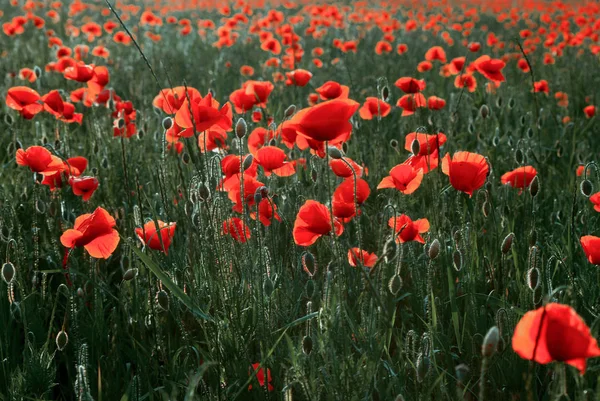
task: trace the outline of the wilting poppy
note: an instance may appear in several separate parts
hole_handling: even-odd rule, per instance
[[[176,223],[166,223],[158,219],[158,225],[159,229],[157,230],[155,222],[152,220],[143,225],[143,228],[138,226],[135,230],[136,234],[142,243],[154,250],[162,251],[166,254],[168,254],[168,250],[175,232],[176,227]]]
[[[437,150],[446,143],[447,139],[446,135],[442,133],[434,134],[419,133],[415,132],[411,132],[405,136],[405,149],[412,152],[413,150],[413,143],[416,139],[419,144],[419,151],[416,155],[422,156],[430,154]]]
[[[16,161],[18,165],[29,167],[31,171],[39,173],[51,171],[56,171],[62,169],[63,163],[61,159],[51,154],[49,150],[41,146],[31,146],[25,150],[19,148],[16,153]]]
[[[256,371],[256,378],[261,388],[265,386],[264,368],[257,369],[260,365],[259,363],[256,363],[252,364],[252,370],[251,374]],[[274,390],[274,388],[271,384],[272,379],[270,369],[267,368],[267,383],[266,381],[267,387],[269,392]],[[252,384],[251,383],[248,387],[249,392],[253,388]]]
[[[416,241],[420,243],[426,243],[421,234],[429,231],[430,225],[428,220],[424,218],[413,221],[407,215],[403,214],[397,217],[393,217],[388,220],[388,226],[394,229],[397,235],[396,242],[401,243]]]
[[[348,121],[359,107],[358,103],[350,99],[335,99],[310,107],[306,108],[297,113],[286,125],[289,128],[293,128],[300,134],[310,139],[317,141],[331,141],[337,138],[348,135],[352,130],[352,124]]]
[[[99,185],[98,179],[89,176],[83,177],[70,176],[68,182],[72,189],[73,193],[77,196],[81,196],[84,201],[88,201],[91,197]]]
[[[339,98],[343,99],[348,98],[349,92],[349,87],[338,83],[334,81],[326,81],[323,85],[316,89],[316,92],[318,92],[322,100],[330,100],[334,99]]]
[[[600,356],[600,351],[597,342],[591,334],[589,328],[571,306],[554,303],[550,303],[538,309],[527,312],[516,325],[512,339],[512,348],[521,358],[534,361],[541,364],[545,364],[556,361],[562,361],[578,369],[581,374],[585,374],[587,358]]]
[[[67,229],[60,238],[61,244],[67,248],[84,247],[91,257],[98,258],[102,258],[106,259],[111,256],[117,247],[120,240],[119,234],[114,228],[116,224],[115,219],[104,209],[99,207],[91,214],[84,214],[76,218],[73,229]]]
[[[222,229],[222,235],[229,235],[236,241],[240,243],[245,243],[251,236],[250,229],[246,225],[240,218],[236,217],[232,217],[223,222]]]
[[[395,86],[402,90],[405,94],[413,94],[418,93],[422,91],[426,88],[426,84],[424,80],[418,80],[414,78],[410,77],[401,77],[395,82]]]
[[[486,160],[481,154],[462,151],[454,154],[452,158],[447,153],[442,161],[442,169],[443,173],[449,176],[451,185],[456,189],[472,196],[473,192],[481,187],[485,182],[489,170],[489,166]]]
[[[370,253],[357,247],[349,249],[347,256],[349,265],[353,267],[358,267],[356,266],[361,265],[368,268],[372,268],[377,262],[378,258],[374,253]]]
[[[313,75],[311,72],[303,69],[297,69],[286,73],[286,85],[290,86],[291,85],[302,87],[306,86],[312,77]]]
[[[11,88],[7,92],[6,101],[6,106],[19,112],[24,119],[31,119],[38,113],[43,110],[43,106],[40,102],[41,99],[39,93],[30,88],[22,86],[16,86]]]
[[[391,169],[388,176],[384,177],[376,189],[394,188],[406,195],[413,193],[421,184],[423,177],[423,170],[413,168],[413,166],[405,164],[400,164]]]
[[[523,166],[506,173],[501,176],[501,183],[505,185],[508,184],[515,188],[519,188],[523,189],[529,186],[531,182],[537,174],[537,172],[535,168],[531,166]]]
[[[502,73],[502,70],[505,66],[505,62],[499,59],[493,59],[487,55],[483,55],[474,61],[473,65],[477,71],[487,78],[493,81],[497,81],[502,82],[506,80]]]
[[[600,237],[591,236],[591,235],[580,237],[580,241],[585,254],[589,262],[594,265],[600,266]]]
[[[313,200],[307,200],[300,208],[296,217],[293,229],[293,237],[296,245],[303,246],[309,246],[315,243],[321,236],[330,234],[332,229],[331,217],[329,209],[325,205]],[[341,223],[334,219],[335,234],[339,236],[343,233],[343,227]]]
[[[370,194],[370,189],[368,184],[365,180],[358,178],[355,185],[353,176],[344,180],[335,190],[332,197],[333,216],[342,219],[348,219],[354,217],[357,213],[357,206],[360,207],[366,200]]]
[[[367,97],[366,101],[363,105],[359,110],[359,114],[361,118],[366,120],[370,120],[377,116],[384,117],[390,113],[391,109],[390,105],[384,101],[376,97]]]

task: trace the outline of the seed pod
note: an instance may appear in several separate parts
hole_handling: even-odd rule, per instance
[[[253,162],[253,158],[254,159],[252,154],[249,154],[244,158],[242,166],[243,167],[243,171],[245,171],[250,168]]]
[[[433,260],[437,258],[439,254],[441,246],[439,240],[435,239],[431,244],[429,247],[428,251],[428,255],[431,260]]]
[[[284,115],[286,119],[291,117],[295,114],[296,110],[296,106],[293,104],[289,106],[285,109]]]
[[[129,281],[133,279],[137,276],[138,272],[138,269],[136,268],[132,268],[130,269],[129,269],[124,273],[123,278],[124,281]]]
[[[173,120],[172,118],[167,116],[162,121],[162,126],[165,131],[170,129],[173,125]]]
[[[313,341],[311,337],[309,336],[304,336],[302,340],[302,350],[304,354],[308,355],[312,352],[313,346]]]
[[[483,104],[480,108],[479,112],[482,119],[486,119],[489,115],[490,110],[486,104]]]
[[[236,136],[240,139],[244,138],[247,132],[247,125],[246,121],[242,118],[239,118],[236,124],[235,128],[235,132]]]
[[[398,141],[395,139],[391,139],[389,143],[390,145],[393,149],[397,149],[398,145]]]
[[[504,239],[501,245],[501,253],[506,254],[511,250],[515,234],[511,232]]]
[[[156,302],[160,308],[166,311],[169,309],[169,298],[167,293],[163,290],[159,290],[156,294],[155,298]]]
[[[590,197],[593,191],[593,185],[590,180],[585,179],[581,182],[580,186],[580,190],[582,194],[586,197]]]
[[[310,276],[308,277],[312,277],[316,274],[317,270],[317,264],[315,259],[312,253],[306,251],[302,253],[301,258],[301,262],[303,270]]]
[[[3,264],[1,272],[2,278],[6,284],[10,284],[13,280],[16,272],[16,270],[14,266],[11,262],[7,262]]]
[[[539,269],[535,268],[530,268],[527,272],[526,280],[528,288],[533,291],[537,290],[540,285],[540,273]]]
[[[531,182],[529,188],[529,190],[531,197],[535,198],[539,192],[540,187],[539,180],[538,176],[536,175]]]
[[[497,326],[492,326],[487,333],[483,341],[482,348],[481,352],[483,357],[488,358],[493,356],[497,351],[498,343],[500,338],[499,331]]]
[[[491,205],[487,200],[483,202],[482,207],[482,212],[484,216],[485,217],[487,218],[491,212]]]
[[[461,251],[460,250],[456,250],[453,254],[453,267],[454,267],[456,271],[460,271],[462,269],[463,265],[463,256]]]
[[[67,333],[63,330],[61,330],[57,335],[55,340],[56,342],[57,347],[59,351],[63,351],[66,346],[67,346],[68,342],[68,337]]]
[[[333,159],[342,159],[343,156],[341,152],[338,148],[334,147],[328,147],[328,155]]]
[[[397,274],[394,274],[390,280],[388,284],[388,288],[391,294],[395,296],[398,294],[403,285],[403,281],[401,277]]]
[[[418,155],[420,152],[420,147],[421,149],[420,142],[416,139],[414,139],[411,144],[411,151],[414,155]]]

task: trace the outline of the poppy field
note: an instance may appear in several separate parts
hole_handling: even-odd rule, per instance
[[[600,188],[600,3],[593,1],[360,1],[248,0],[222,1],[6,0],[0,11],[0,164],[0,400],[283,400],[288,401],[345,400],[600,400]]]

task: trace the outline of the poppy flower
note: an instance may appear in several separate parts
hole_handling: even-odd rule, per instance
[[[391,44],[389,42],[382,40],[383,41],[378,41],[376,44],[375,51],[377,55],[381,55],[385,53],[389,53],[391,52],[393,48]]]
[[[569,306],[556,303],[550,303],[536,310],[527,312],[516,325],[512,339],[512,348],[521,358],[534,361],[541,364],[545,364],[556,361],[562,361],[578,369],[581,375],[585,373],[588,358],[600,356],[600,351],[597,342],[591,334],[590,330],[581,317]]]
[[[456,77],[454,82],[454,86],[457,88],[467,88],[468,91],[472,93],[476,90],[477,86],[477,82],[474,76],[470,74],[461,74]]]
[[[433,170],[437,168],[439,164],[439,153],[437,149],[429,155],[422,155],[424,156],[417,155],[413,155],[408,158],[401,164],[412,166],[415,170],[422,169],[424,174],[426,174]]]
[[[19,148],[16,153],[16,161],[18,165],[29,167],[31,171],[39,173],[58,170],[62,167],[63,163],[58,157],[52,155],[49,150],[41,146],[31,146],[25,150]]]
[[[504,185],[508,184],[515,188],[527,188],[537,174],[537,172],[535,168],[531,166],[523,166],[506,173],[501,176],[501,183]]]
[[[290,72],[286,72],[286,85],[290,86],[291,85],[302,87],[306,86],[312,77],[313,75],[311,72],[303,69],[297,69]]]
[[[448,70],[451,75],[456,75],[461,73],[464,67],[466,61],[466,57],[462,56],[464,57],[459,57],[452,59],[448,65]]]
[[[330,100],[338,98],[343,99],[348,98],[349,92],[349,87],[338,83],[334,81],[326,81],[323,85],[316,89],[316,91],[320,96],[321,100]]]
[[[258,212],[258,218],[261,223],[266,227],[270,226],[273,219],[281,222],[281,218],[277,211],[277,207],[274,203],[271,198],[263,197],[258,204],[257,208]],[[250,212],[250,217],[256,221],[257,213],[255,208],[254,211]]]
[[[533,86],[534,86],[533,90],[535,93],[542,92],[546,94],[550,93],[549,92],[549,86],[547,81],[545,80],[539,80],[541,81],[534,82]]]
[[[273,54],[277,55],[281,53],[281,46],[280,42],[276,39],[275,38],[271,38],[262,42],[261,47],[262,50],[271,52]]]
[[[434,46],[427,50],[427,51],[425,55],[425,59],[428,61],[432,61],[436,60],[441,62],[444,63],[447,61],[446,54],[443,48],[439,46]]]
[[[39,93],[30,88],[22,86],[15,86],[8,90],[5,102],[8,107],[19,112],[24,119],[31,119],[38,113],[43,110],[43,106],[40,102],[41,99]]]
[[[366,120],[370,120],[377,116],[384,117],[390,113],[391,109],[390,105],[384,101],[376,97],[367,97],[366,101],[363,105],[359,110],[359,114],[362,119]]]
[[[352,130],[352,124],[348,121],[359,107],[358,103],[350,99],[333,99],[304,109],[297,113],[286,125],[288,128],[292,128],[305,137],[317,141],[331,141],[341,137],[349,135]]]
[[[252,370],[251,374],[256,371],[256,378],[261,388],[265,386],[264,368],[257,369],[260,365],[259,363],[256,363],[252,364]],[[273,392],[274,388],[271,384],[272,379],[270,369],[267,368],[267,388],[270,393],[272,390]],[[250,384],[248,388],[249,392],[253,388],[252,384]]]
[[[87,177],[82,177],[70,176],[68,182],[76,196],[81,196],[84,201],[88,201],[91,197],[99,185],[98,180],[94,177],[85,176]]]
[[[223,181],[223,189],[228,192],[228,197],[234,204],[232,210],[241,214],[242,210],[241,186],[240,183],[242,174],[238,173]],[[250,174],[246,174],[246,170],[243,175],[244,205],[250,208],[254,206],[255,202],[254,195],[256,190],[265,185]]]
[[[166,223],[158,219],[158,225],[159,229],[157,230],[155,222],[152,220],[144,224],[144,227],[138,227],[135,229],[135,233],[143,244],[154,250],[163,251],[167,256],[176,227],[176,223]]]
[[[283,150],[275,146],[266,146],[259,149],[256,153],[256,161],[263,169],[266,176],[270,176],[273,173],[278,176],[283,177],[287,177],[293,175],[295,171],[294,165],[286,161],[287,156]]]
[[[342,219],[348,219],[354,217],[357,213],[357,208],[364,203],[370,194],[370,189],[368,184],[365,180],[358,178],[355,186],[353,177],[344,180],[335,190],[332,197],[333,216]]]
[[[229,97],[229,99],[235,107],[236,113],[243,113],[252,110],[255,106],[260,107],[265,107],[270,94],[274,88],[274,86],[271,82],[259,81],[246,81],[242,86],[242,88],[234,91]]]
[[[397,243],[402,243],[414,241],[424,244],[425,242],[421,235],[429,231],[430,225],[428,220],[424,218],[413,221],[407,215],[403,214],[397,217],[393,217],[388,220],[388,226],[394,229],[397,235],[396,240]]]
[[[481,187],[485,182],[489,170],[489,166],[486,160],[481,154],[462,151],[454,154],[452,158],[447,153],[442,161],[442,169],[443,173],[449,176],[451,185],[456,189],[472,196],[473,192]]]
[[[400,164],[391,169],[388,176],[384,177],[377,187],[377,189],[394,188],[406,195],[412,194],[421,184],[423,177],[423,169],[416,169],[410,165],[404,164]]]
[[[598,212],[600,212],[600,192],[598,192],[594,194],[589,198],[592,203],[594,206],[594,210]]]
[[[434,134],[429,134],[412,132],[407,134],[405,138],[405,146],[404,148],[408,151],[413,151],[412,146],[413,142],[417,140],[419,144],[419,151],[416,155],[422,156],[430,154],[437,150],[446,143],[447,139],[446,135],[442,133]]]
[[[76,122],[81,125],[82,123],[83,113],[75,113],[75,107],[72,103],[64,102],[63,105],[63,110],[62,115],[59,119],[64,122],[71,123]]]
[[[473,65],[478,72],[490,80],[502,82],[506,80],[502,73],[502,70],[505,66],[505,62],[499,59],[493,59],[487,55],[483,55],[474,61]]]
[[[67,229],[60,238],[61,244],[67,248],[84,247],[91,257],[106,259],[111,256],[117,247],[120,240],[119,234],[114,228],[116,224],[115,220],[105,209],[98,207],[92,214],[84,214],[76,218],[73,229]]]
[[[405,44],[399,44],[396,49],[397,53],[397,54],[401,55],[407,52],[408,50],[408,46]]]
[[[229,102],[219,109],[219,103],[213,99],[210,92],[205,98],[197,98],[189,103],[186,97],[175,116],[175,123],[182,128],[186,129],[185,133],[180,134],[184,137],[189,137],[193,136],[193,130],[195,127],[196,132],[202,132],[209,129],[215,125],[225,130],[229,130],[232,125],[232,115]]]
[[[342,159],[330,159],[329,164],[332,170],[336,176],[344,178],[353,177],[355,174],[357,177],[361,177],[363,173],[363,168],[351,159],[347,157],[342,157]]]
[[[201,152],[203,153],[208,151],[212,151],[216,149],[222,149],[224,150],[228,148],[226,143],[227,139],[227,132],[219,126],[214,126],[209,129],[205,131],[198,135],[198,146]]]
[[[64,109],[64,103],[62,98],[57,90],[52,90],[47,94],[41,97],[41,101],[43,104],[44,110],[48,112],[58,118],[62,117]]]
[[[526,59],[522,58],[517,61],[517,65],[520,70],[525,73],[527,73],[530,71],[529,64],[528,64]]]
[[[69,67],[64,70],[63,74],[66,79],[73,80],[79,82],[84,83],[92,79],[94,75],[94,65],[87,65],[83,63],[79,63],[74,66]]]
[[[468,47],[469,51],[473,52],[477,52],[480,50],[481,46],[482,45],[478,42],[471,42],[473,43],[469,43]]]
[[[370,253],[366,251],[356,247],[349,249],[347,256],[349,265],[353,267],[357,267],[357,266],[361,265],[368,268],[372,268],[377,263],[378,257],[374,253]]]
[[[596,107],[592,105],[587,105],[583,110],[587,118],[591,118],[595,116],[596,112]]]
[[[250,230],[240,218],[236,217],[232,217],[223,222],[222,229],[222,235],[229,235],[236,241],[240,243],[245,243],[251,236]]]
[[[567,108],[569,104],[569,101],[568,94],[564,92],[559,91],[554,94],[558,106],[563,108]]]
[[[394,85],[407,94],[414,94],[420,92],[426,88],[426,84],[424,80],[418,80],[414,78],[410,77],[401,77],[396,81]]]
[[[426,100],[424,96],[420,93],[414,94],[407,94],[401,97],[397,102],[397,106],[403,109],[402,113],[402,117],[413,115],[417,108],[421,108],[426,107]]]
[[[592,235],[589,235],[581,237],[580,241],[585,254],[589,262],[594,265],[600,266],[600,237],[590,236]]]
[[[300,208],[296,217],[293,229],[293,237],[296,245],[307,247],[315,243],[321,236],[330,234],[332,229],[331,217],[329,209],[325,205],[313,200],[307,200]],[[338,236],[343,233],[343,227],[341,223],[334,219],[335,234]]]
[[[417,71],[423,73],[421,72],[425,72],[431,70],[433,67],[432,63],[429,61],[421,61],[417,66]]]
[[[430,96],[427,100],[427,107],[431,110],[439,110],[443,109],[446,105],[446,101],[443,99],[436,96]]]
[[[32,83],[36,81],[37,77],[33,69],[27,68],[23,68],[19,71],[18,76],[18,78],[22,80],[26,80]]]

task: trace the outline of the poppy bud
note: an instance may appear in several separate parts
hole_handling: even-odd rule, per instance
[[[520,124],[522,127],[525,126],[526,120],[524,115],[523,114],[520,118]]]
[[[544,125],[542,117],[541,116],[538,118],[537,125],[538,129],[539,129],[543,128],[543,124]]]
[[[120,118],[116,120],[116,124],[119,129],[123,129],[125,126],[125,120],[122,118]]]
[[[500,339],[499,331],[497,326],[492,326],[494,327],[490,328],[485,337],[482,346],[482,357],[488,358],[494,355],[497,351],[498,344]]]
[[[85,294],[83,289],[80,287],[79,287],[76,292],[78,297],[83,298]]]
[[[460,271],[462,269],[463,261],[463,256],[461,251],[460,250],[456,250],[453,254],[453,267],[454,267],[456,271]]]
[[[63,351],[66,346],[67,346],[68,342],[68,337],[67,333],[63,330],[62,330],[57,334],[56,339],[56,344],[59,351]]]
[[[169,309],[169,298],[167,293],[163,290],[159,290],[156,294],[155,298],[156,302],[160,308],[166,311]]]
[[[504,239],[501,246],[501,253],[506,254],[511,250],[515,234],[511,232]]]
[[[489,115],[490,110],[486,104],[483,104],[480,108],[479,112],[481,117],[484,119],[486,119]]]
[[[254,159],[252,154],[249,154],[244,158],[242,168],[243,166],[243,171],[245,171],[249,168],[250,168],[253,162],[253,158]]]
[[[42,71],[40,67],[36,65],[37,66],[34,66],[33,70],[36,77],[37,78],[39,79],[41,77],[42,73]]]
[[[387,102],[389,97],[389,89],[386,84],[386,86],[383,86],[383,87],[381,91],[381,97],[383,101]]]
[[[500,141],[500,137],[496,135],[496,136],[493,137],[492,141],[492,145],[496,147],[498,146]]]
[[[496,100],[496,107],[498,108],[502,108],[503,102],[503,98],[500,96],[498,96]]]
[[[537,231],[534,229],[532,229],[530,235],[529,244],[530,246],[534,246],[536,244],[537,240]]]
[[[535,291],[540,285],[540,273],[539,269],[535,268],[532,268],[527,271],[527,275],[526,278],[527,284],[530,290]]]
[[[328,147],[328,151],[329,157],[333,158],[334,159],[342,159],[343,156],[341,152],[338,148],[334,147]]]
[[[254,197],[254,202],[258,207],[258,205],[261,201],[262,200],[262,196],[260,192],[258,191],[257,190],[254,194],[253,199]]]
[[[305,286],[305,292],[308,299],[312,298],[315,292],[315,285],[313,280],[308,280]]]
[[[317,264],[314,257],[310,252],[306,251],[302,253],[301,258],[301,262],[303,269],[309,276],[309,277],[313,277],[316,274],[317,270]]]
[[[269,142],[269,146],[276,146],[277,144],[277,142],[275,138],[272,138]]]
[[[10,262],[7,262],[3,264],[1,272],[2,278],[6,284],[10,284],[13,280],[16,272],[14,265]]]
[[[395,149],[398,147],[398,141],[394,139],[393,139],[391,140],[390,141],[390,146]]]
[[[41,139],[42,146],[43,145],[47,145],[48,143],[48,139],[46,135],[43,135]]]
[[[105,157],[104,157],[101,162],[102,167],[106,169],[109,167],[108,159]]]
[[[508,102],[508,107],[509,109],[513,109],[515,105],[515,100],[512,98],[510,98]]]
[[[342,145],[342,153],[345,154],[348,152],[348,144],[347,142],[343,142]]]
[[[429,247],[428,251],[428,255],[431,260],[433,260],[437,258],[439,254],[440,250],[440,243],[438,239],[435,239],[431,244]]]
[[[593,191],[593,187],[592,182],[586,179],[582,181],[580,185],[580,190],[582,194],[586,197],[590,197]]]
[[[296,111],[296,106],[293,104],[289,106],[285,109],[284,115],[286,119],[292,117]]]
[[[242,118],[239,118],[236,124],[235,128],[235,132],[236,136],[240,139],[244,138],[247,132],[247,125],[246,121]]]
[[[162,126],[164,130],[169,130],[173,125],[173,120],[172,118],[167,116],[162,121]]]
[[[313,347],[313,342],[311,337],[309,336],[304,336],[302,342],[302,349],[305,355],[310,355],[311,352]]]
[[[531,182],[529,188],[530,195],[535,198],[536,197],[538,193],[540,188],[539,179],[537,175],[536,175]]]
[[[472,122],[471,121],[468,125],[468,132],[471,134],[473,134],[475,130],[474,126]]]
[[[525,160],[525,157],[523,152],[519,147],[515,152],[515,161],[519,164],[523,164]]]
[[[422,382],[427,374],[429,370],[430,362],[429,357],[425,356],[421,353],[418,356],[416,364],[417,376],[417,378],[418,382]]]
[[[184,152],[182,156],[182,162],[187,165],[190,161],[190,157],[189,153],[185,152]]]
[[[530,139],[533,138],[534,131],[533,131],[531,127],[529,127],[526,132],[527,139],[528,138]]]
[[[39,199],[38,198],[35,202],[35,208],[38,213],[43,214],[46,212],[46,205],[43,200]]]
[[[124,281],[129,281],[133,279],[137,276],[138,270],[137,268],[133,268],[129,269],[124,273],[123,278]]]
[[[314,169],[312,169],[311,172],[311,180],[315,183],[316,183],[318,178],[318,174],[316,170]]]
[[[394,274],[390,280],[388,284],[388,288],[391,294],[395,296],[398,294],[403,285],[403,281],[401,277],[397,274]]]
[[[198,190],[198,196],[200,200],[205,201],[209,198],[210,194],[210,192],[207,186],[202,182],[203,183],[200,183]]]
[[[420,150],[420,144],[418,140],[416,139],[414,139],[411,144],[411,152],[415,155],[419,154]]]
[[[404,397],[400,394],[398,394],[395,399],[394,401],[405,401]]]

